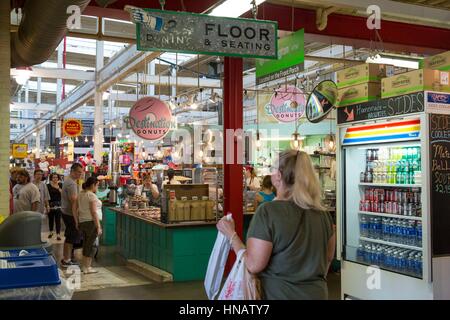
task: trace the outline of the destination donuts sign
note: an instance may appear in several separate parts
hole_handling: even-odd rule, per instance
[[[277,23],[272,21],[218,17],[201,14],[196,14],[185,12],[176,12],[164,10],[132,8],[128,10],[137,27],[137,49],[144,51],[165,51],[243,57],[250,57],[270,59],[277,59]]]

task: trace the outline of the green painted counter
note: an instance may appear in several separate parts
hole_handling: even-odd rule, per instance
[[[110,209],[116,213],[117,246],[119,253],[127,259],[135,259],[141,261],[172,274],[174,281],[180,281],[203,280],[205,276],[208,262],[217,234],[217,230],[214,222],[210,223],[205,222],[184,224],[164,224],[155,220],[152,221],[135,216],[117,208]]]
[[[102,219],[102,227],[103,231],[102,240],[102,244],[107,246],[111,246],[116,245],[116,212],[112,210],[114,207],[107,206],[103,206],[102,209],[103,216]]]

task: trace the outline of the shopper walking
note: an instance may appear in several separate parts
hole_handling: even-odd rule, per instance
[[[43,180],[44,176],[44,171],[40,169],[36,169],[34,172],[34,177],[33,182],[39,190],[40,194],[40,203],[37,211],[43,214],[47,214],[49,210],[49,203],[50,197],[47,186]]]
[[[102,202],[97,198],[96,194],[99,182],[96,177],[89,177],[82,186],[83,190],[80,193],[78,199],[78,209],[79,213],[78,217],[80,230],[83,236],[83,259],[82,266],[84,275],[99,272],[91,267],[92,262],[92,258],[94,255],[94,245],[96,238],[102,234],[102,230],[99,217],[102,209]]]
[[[53,236],[54,227],[56,224],[56,230],[57,240],[60,241],[61,239],[60,235],[61,227],[61,218],[62,214],[61,207],[61,199],[62,185],[60,181],[59,175],[55,173],[51,173],[49,177],[49,182],[47,185],[47,187],[50,197],[49,203],[50,207],[48,214],[49,229],[50,233],[48,237],[50,240]]]
[[[328,295],[326,276],[335,251],[335,238],[332,219],[321,204],[321,193],[318,179],[314,171],[310,158],[305,152],[291,150],[280,153],[278,169],[273,169],[272,182],[277,190],[277,200],[265,203],[260,206],[252,220],[247,236],[246,263],[247,269],[254,274],[259,274],[265,299],[327,299]],[[245,247],[241,240],[236,235],[234,223],[223,219],[218,222],[217,228],[229,239],[236,253]]]
[[[273,201],[274,200],[276,196],[275,194],[273,185],[271,181],[271,177],[270,175],[266,175],[263,180],[262,185],[262,190],[256,194],[255,201],[255,208],[256,208],[261,204],[267,202]]]
[[[39,189],[30,181],[30,176],[27,170],[22,169],[17,172],[16,180],[17,178],[17,184],[13,187],[14,207],[14,213],[26,211],[37,211],[41,200]]]
[[[62,216],[65,226],[65,241],[64,245],[63,258],[61,262],[61,267],[66,267],[77,264],[71,259],[74,244],[77,244],[81,242],[80,232],[78,230],[78,187],[77,182],[81,177],[83,173],[83,166],[79,163],[74,163],[71,167],[70,174],[65,178],[61,193],[61,204]]]

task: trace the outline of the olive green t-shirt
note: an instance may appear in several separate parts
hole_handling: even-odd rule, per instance
[[[271,257],[267,266],[259,275],[262,285],[265,299],[289,300],[302,299],[328,299],[328,293],[326,281],[327,267],[327,252],[328,240],[333,236],[333,223],[329,214],[324,212],[302,209],[293,202],[276,200],[262,204],[257,210],[252,220],[248,231],[247,238],[255,238],[272,242],[273,246]]]

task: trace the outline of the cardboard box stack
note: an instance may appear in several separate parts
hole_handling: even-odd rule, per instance
[[[444,71],[450,71],[450,51],[449,51],[433,56],[429,57],[421,61],[420,66],[423,69],[428,69]]]
[[[361,64],[336,72],[338,92],[338,106],[342,107],[353,104],[376,100],[380,98],[381,94],[381,79],[386,76],[386,66],[378,64]]]
[[[450,92],[449,77],[449,72],[445,71],[432,70],[428,69],[419,69],[402,74],[382,79],[382,98],[386,98],[395,96],[404,95],[411,93],[428,90],[442,92]]]

